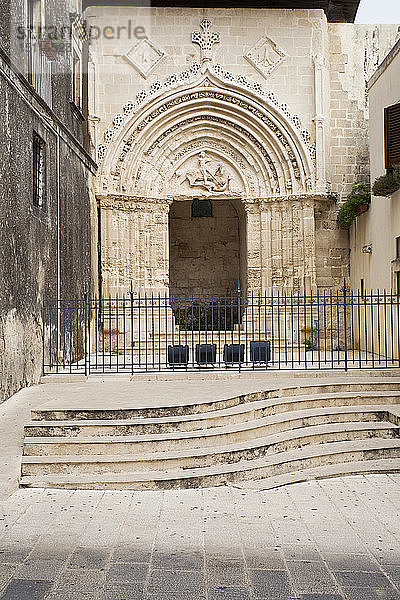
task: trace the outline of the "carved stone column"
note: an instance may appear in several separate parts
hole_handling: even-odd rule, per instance
[[[111,197],[99,200],[101,209],[102,267],[103,295],[110,296],[126,293],[132,284],[134,291],[138,293],[168,294],[169,271],[168,214],[171,201],[166,199],[149,199],[126,197]]]
[[[307,290],[311,289],[316,290],[316,254],[315,231],[315,199],[308,199],[303,201],[302,207],[303,229],[304,259],[304,286]]]
[[[261,235],[261,261],[262,271],[261,275],[262,285],[262,290],[270,294],[272,287],[272,226],[271,203],[265,201],[260,204]]]
[[[246,214],[247,246],[247,287],[249,292],[259,292],[262,288],[262,266],[261,247],[262,233],[261,229],[260,206],[259,201],[244,201],[244,207]]]
[[[325,79],[324,81],[325,65],[324,58],[321,54],[317,54],[314,58],[314,88],[315,114],[314,118],[315,128],[316,150],[316,193],[326,193],[327,180],[326,173],[326,132],[325,103]]]

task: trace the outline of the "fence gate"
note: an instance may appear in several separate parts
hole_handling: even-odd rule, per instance
[[[362,369],[400,367],[399,297],[391,292],[354,292],[344,287],[341,291],[310,294],[245,294],[240,291],[227,297],[207,296],[180,297],[137,295],[132,292],[126,296],[110,298],[94,298],[85,293],[82,298],[46,302],[43,311],[43,337],[44,373],[131,373],[188,370],[235,370]]]

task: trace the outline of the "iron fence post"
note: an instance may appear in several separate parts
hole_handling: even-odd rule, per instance
[[[239,374],[241,371],[242,366],[241,363],[241,292],[240,283],[238,280],[238,286],[237,290],[238,296],[238,306],[237,304],[238,312],[238,319],[237,317],[238,325],[238,337],[239,359]]]
[[[88,352],[88,296],[87,285],[86,283],[83,294],[84,306],[84,368],[85,376],[89,375],[88,374],[87,354]],[[77,342],[78,344],[78,339]]]
[[[344,331],[345,353],[345,370],[347,373],[348,369],[348,352],[347,343],[348,345],[347,336],[347,291],[346,280],[344,280],[343,295],[344,318]]]

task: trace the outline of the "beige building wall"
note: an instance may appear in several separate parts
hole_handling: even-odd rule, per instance
[[[389,198],[381,197],[373,197],[369,211],[358,217],[352,226],[350,234],[351,244],[351,279],[352,285],[355,289],[359,288],[362,278],[366,289],[395,289],[395,271],[400,269],[396,261],[396,237],[400,237],[400,190]],[[369,87],[370,119],[370,149],[371,179],[372,183],[378,177],[385,174],[384,127],[384,108],[400,102],[400,39],[372,78]],[[362,252],[367,245],[372,249],[371,253]]]

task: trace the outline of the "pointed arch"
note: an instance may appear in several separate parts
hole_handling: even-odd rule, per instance
[[[182,83],[143,102],[138,110],[120,122],[112,136],[108,134],[109,146],[105,148],[98,188],[100,194],[114,193],[125,194],[130,196],[175,197],[184,194],[181,178],[200,152],[206,152],[225,167],[228,178],[234,182],[235,193],[246,198],[256,198],[306,193],[313,190],[314,169],[312,152],[302,133],[285,112],[285,108],[237,81],[225,81],[215,68],[199,76],[194,81]]]

